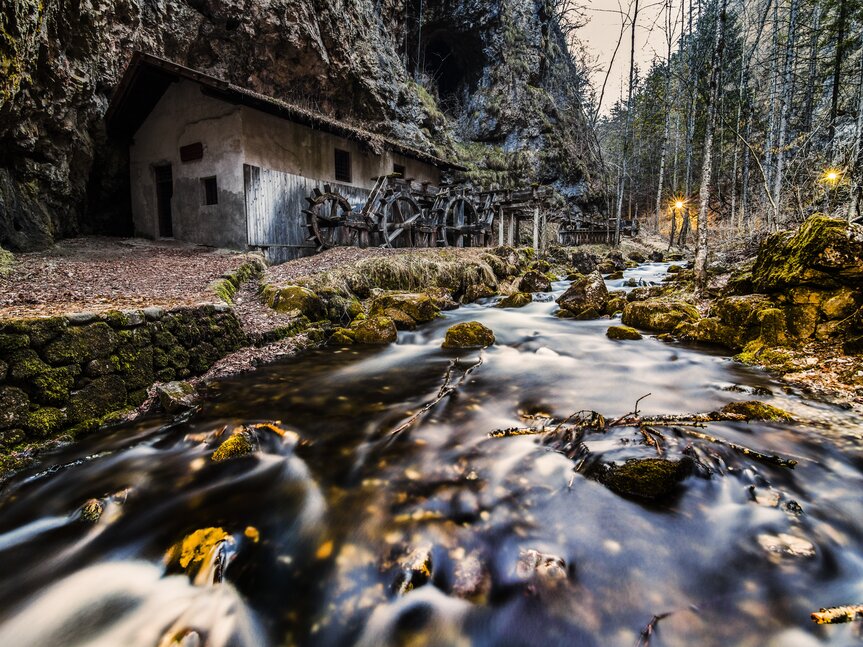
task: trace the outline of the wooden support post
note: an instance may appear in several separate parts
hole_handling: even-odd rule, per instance
[[[509,216],[510,223],[509,221],[508,244],[511,246],[515,246],[515,241],[516,219],[514,213]]]
[[[548,229],[547,214],[544,210],[542,214],[541,227],[541,246],[544,253],[547,250],[548,244]]]
[[[505,230],[504,221],[504,217],[503,210],[502,206],[498,206],[498,222],[499,228],[498,242],[499,246],[504,246],[504,228]]]
[[[539,253],[539,226],[540,222],[539,215],[539,210],[538,206],[534,208],[534,215],[533,222],[534,220],[533,235],[533,245],[535,253]]]

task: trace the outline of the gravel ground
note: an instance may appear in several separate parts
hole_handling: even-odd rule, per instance
[[[209,284],[223,274],[234,270],[242,263],[243,255],[229,251],[171,242],[95,237],[67,239],[47,250],[17,255],[11,273],[0,279],[0,317],[29,317],[48,316],[82,311],[97,312],[113,309],[131,309],[151,306],[170,307],[218,302],[218,298],[208,289]]]

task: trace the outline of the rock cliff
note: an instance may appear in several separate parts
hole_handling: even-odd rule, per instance
[[[357,121],[428,150],[461,158],[473,171],[469,174],[480,182],[511,182],[516,177],[553,183],[573,196],[584,196],[599,165],[581,109],[578,72],[566,56],[563,37],[552,25],[549,0],[427,0],[421,3],[384,0],[18,0],[0,16],[0,245],[19,250],[49,245],[54,239],[82,233],[130,233],[126,147],[107,138],[103,118],[114,89],[134,49],[153,53],[266,94],[314,106],[324,112]]]

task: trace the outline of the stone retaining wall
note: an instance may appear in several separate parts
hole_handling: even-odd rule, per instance
[[[42,319],[7,320],[0,322],[0,452],[4,453],[65,434],[74,435],[95,429],[114,413],[140,404],[147,398],[147,390],[154,382],[181,379],[204,373],[216,360],[246,344],[238,317],[225,305],[205,305],[168,310],[152,308],[136,311],[113,311],[98,315],[86,313]]]

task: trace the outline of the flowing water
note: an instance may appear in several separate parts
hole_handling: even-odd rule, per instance
[[[655,340],[611,341],[604,334],[610,322],[559,320],[548,294],[523,309],[494,309],[494,299],[454,310],[383,348],[322,349],[213,386],[201,410],[185,418],[153,417],[102,433],[43,458],[38,466],[7,484],[0,496],[0,645],[326,645],[584,645],[723,646],[850,645],[861,641],[856,625],[815,627],[808,614],[822,606],[863,602],[863,456],[860,420],[849,412],[790,392],[763,372],[740,366],[718,352]],[[687,453],[698,464],[674,498],[651,504],[617,495],[531,435],[490,439],[488,432],[564,418],[578,409],[596,410],[609,419],[626,414],[637,407],[645,414],[711,411],[733,400],[761,399],[794,413],[802,423],[715,423],[706,432],[721,439],[798,461],[795,470],[759,461],[667,427],[661,431],[664,451]],[[585,435],[589,455],[610,461],[658,455],[635,427]],[[169,548],[198,529],[222,528],[224,537],[194,580],[165,557]],[[253,455],[213,462],[214,430],[280,420],[284,436],[259,428]],[[446,351],[440,347],[447,326],[476,319],[494,330],[498,342],[484,351]],[[649,264],[628,272],[624,280],[660,281],[667,265]],[[438,396],[446,374],[456,389],[401,431],[390,433]],[[538,572],[518,567],[520,554],[531,549],[552,556]],[[404,556],[415,548],[414,557],[430,555],[430,580],[423,586],[422,567],[404,571]],[[81,508],[95,497],[104,509],[98,522],[84,521]]]

